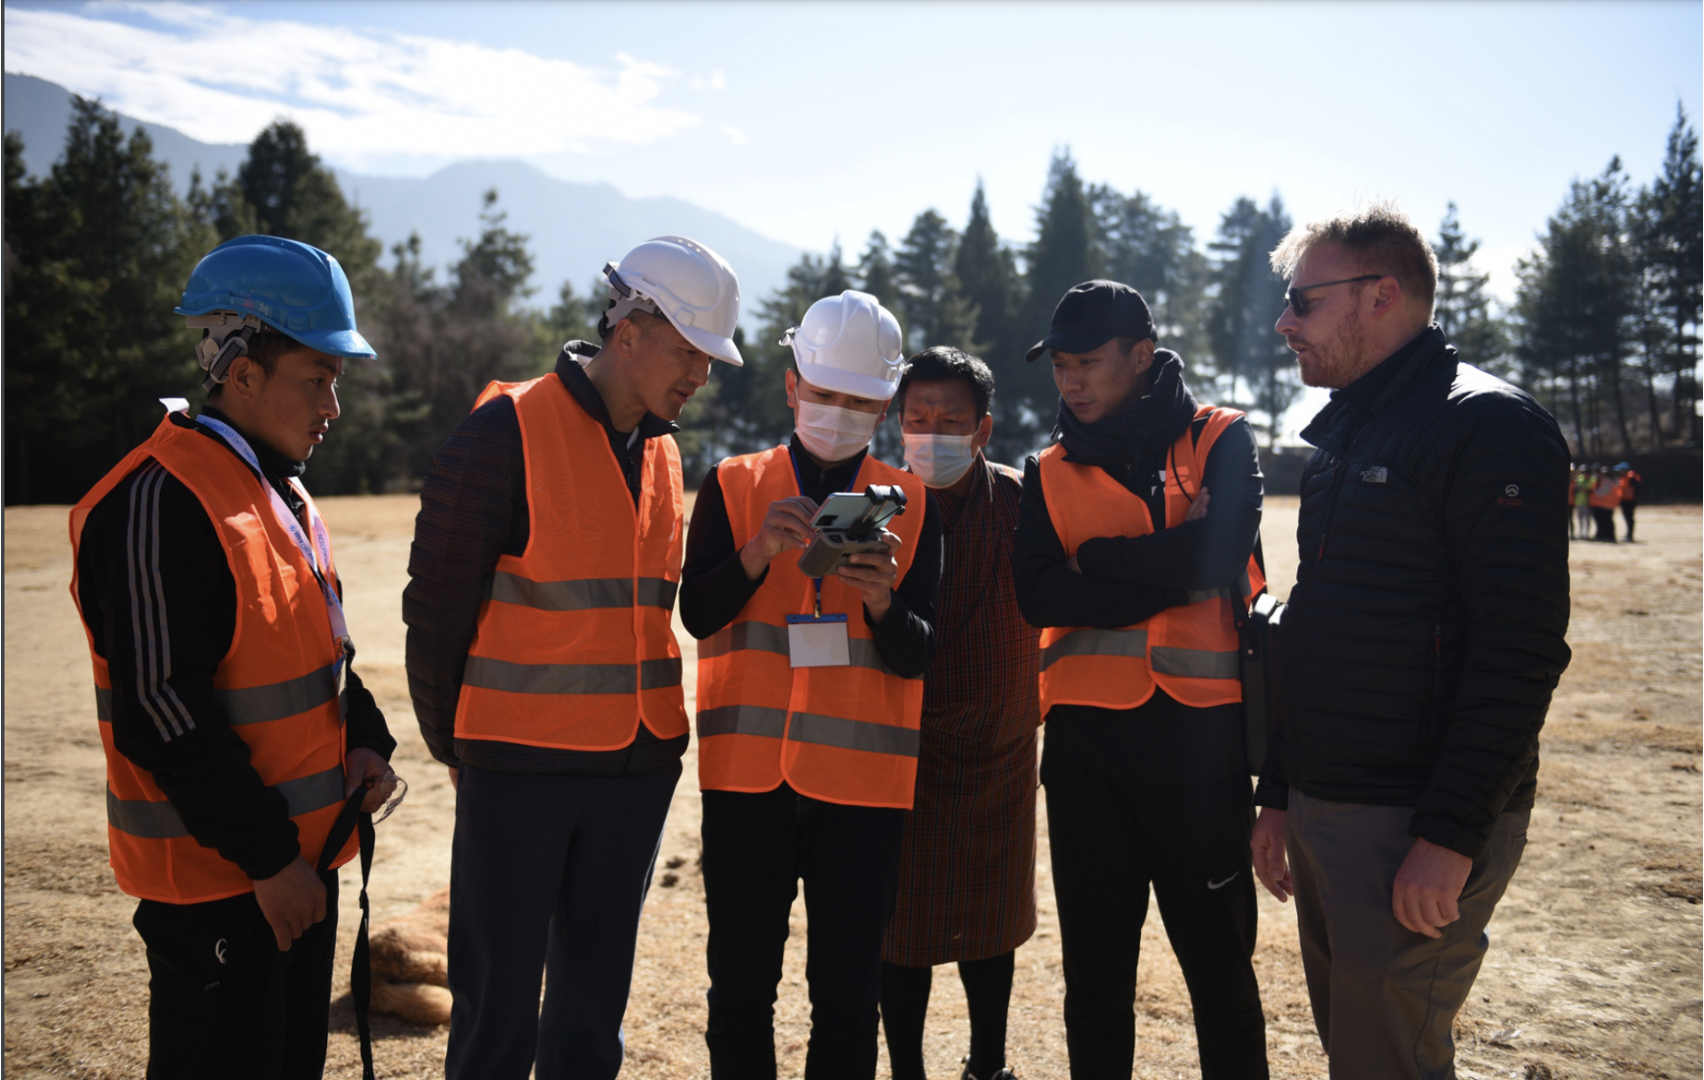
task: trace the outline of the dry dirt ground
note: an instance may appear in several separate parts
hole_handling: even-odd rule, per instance
[[[1457,1026],[1461,1075],[1471,1077],[1698,1077],[1701,1065],[1700,966],[1700,510],[1696,506],[1643,508],[1640,544],[1573,546],[1573,659],[1545,726],[1539,801],[1523,866],[1490,926],[1490,956]],[[134,902],[117,891],[106,865],[102,764],[83,636],[68,597],[69,563],[63,507],[5,510],[4,865],[4,1073],[10,1077],[140,1077],[146,1054],[146,965],[130,922]],[[444,773],[424,752],[407,701],[399,604],[415,507],[411,496],[327,499],[324,509],[338,543],[363,670],[400,740],[396,764],[412,785],[406,805],[381,828],[371,897],[377,921],[402,912],[447,882],[454,801]],[[693,754],[689,752],[643,921],[627,1031],[630,1078],[704,1077],[705,914],[697,860],[700,815]],[[1058,936],[1042,814],[1038,933],[1018,952],[1009,1059],[1025,1079],[1067,1076]],[[1264,994],[1273,1074],[1293,1078],[1326,1076],[1303,990],[1293,910],[1263,895],[1257,966]],[[1137,1076],[1198,1076],[1189,1002],[1156,909],[1151,909],[1139,982]],[[800,1074],[809,1026],[802,969],[807,931],[802,905],[795,908],[776,1028],[783,1076]],[[376,1055],[382,1077],[439,1076],[446,1033],[378,1017]],[[969,1038],[964,997],[950,968],[936,980],[927,1053],[935,1077],[956,1077]],[[355,919],[353,870],[346,867],[329,1076],[359,1076],[345,969]],[[1273,499],[1265,525],[1276,593],[1289,588],[1295,500]]]

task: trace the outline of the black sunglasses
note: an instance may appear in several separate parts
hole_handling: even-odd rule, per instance
[[[1287,289],[1285,295],[1286,306],[1292,310],[1298,318],[1305,317],[1316,301],[1307,301],[1300,293],[1341,284],[1378,280],[1387,275],[1375,274],[1366,275],[1303,286],[1293,286]]]

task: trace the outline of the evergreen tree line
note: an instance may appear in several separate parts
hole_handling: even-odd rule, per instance
[[[18,137],[5,136],[5,496],[7,503],[75,500],[160,420],[159,396],[200,397],[193,333],[171,311],[195,261],[223,239],[255,232],[299,238],[338,257],[354,289],[360,326],[380,358],[348,364],[339,385],[343,415],[311,464],[313,489],[324,494],[414,489],[436,450],[490,379],[525,379],[550,370],[564,340],[593,337],[604,293],[562,282],[550,307],[532,305],[530,238],[509,228],[496,191],[485,193],[479,232],[444,271],[423,264],[418,236],[385,251],[292,122],[278,121],[257,136],[236,176],[195,177],[181,199],[141,129],[129,135],[99,103],[77,98],[61,159],[45,177],[26,178]],[[1181,352],[1199,397],[1245,408],[1270,445],[1301,388],[1290,353],[1272,330],[1285,292],[1266,258],[1292,224],[1280,198],[1235,200],[1207,241],[1147,195],[1084,182],[1068,152],[1053,155],[1029,245],[1004,242],[993,227],[980,183],[961,231],[934,208],[919,214],[896,245],[877,230],[851,260],[837,243],[826,256],[805,254],[773,294],[756,299],[753,338],[737,335],[746,366],[712,365],[712,382],[687,406],[681,441],[689,484],[720,456],[774,444],[792,427],[780,385],[792,353],[775,343],[815,300],[854,287],[873,293],[899,318],[910,350],[950,344],[985,357],[996,374],[994,459],[1015,462],[1046,442],[1058,405],[1047,363],[1023,362],[1066,288],[1106,276],[1137,287],[1153,307],[1162,345]],[[1467,358],[1524,384],[1558,414],[1582,458],[1697,440],[1701,188],[1697,134],[1678,115],[1660,176],[1636,191],[1617,159],[1595,179],[1576,182],[1519,273],[1518,301],[1504,311],[1469,264],[1475,250],[1452,204],[1434,242],[1442,269],[1436,317]],[[898,461],[898,423],[878,428],[876,453]]]

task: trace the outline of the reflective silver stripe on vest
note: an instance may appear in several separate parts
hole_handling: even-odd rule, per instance
[[[1240,658],[1236,651],[1219,652],[1213,651],[1156,646],[1149,652],[1149,664],[1155,673],[1184,677],[1212,679],[1237,679],[1241,677]]]
[[[1111,630],[1106,629],[1077,629],[1041,650],[1040,670],[1044,671],[1054,663],[1066,657],[1082,656],[1144,657],[1147,653],[1147,631],[1143,629]]]
[[[678,589],[678,583],[667,579],[642,577],[638,579],[637,592],[637,605],[642,606],[650,606],[672,611]]]
[[[920,746],[920,732],[906,728],[809,713],[794,713],[787,737],[793,741],[863,751],[917,758]]]
[[[170,839],[189,835],[176,810],[168,801],[121,800],[108,787],[106,796],[108,819],[112,827],[129,835],[147,839]],[[273,789],[285,796],[289,816],[295,817],[344,803],[345,774],[341,765],[325,771],[274,785]]]
[[[634,580],[627,578],[586,579],[549,582],[535,581],[523,576],[499,571],[494,574],[489,592],[491,600],[548,611],[569,611],[633,607],[635,602]],[[638,578],[637,601],[642,606],[653,606],[668,610],[672,609],[678,587],[676,582],[658,578]]]
[[[227,711],[231,726],[273,721],[306,712],[337,698],[339,691],[334,663],[295,679],[273,684],[240,689],[215,689],[214,696]]]
[[[700,644],[699,653],[700,659],[711,659],[742,650],[762,651],[790,657],[789,633],[787,627],[753,621],[732,624]],[[886,674],[895,674],[882,658],[874,641],[866,638],[849,638],[849,666],[866,668]]]
[[[542,664],[534,665],[514,663],[487,657],[469,656],[464,674],[464,685],[508,692],[542,694],[634,694],[637,690],[638,667],[633,664]]]
[[[314,685],[334,677],[333,668],[325,668],[296,680],[243,690],[215,690],[215,696],[226,708],[232,725],[271,721],[307,711],[329,699],[311,700],[315,693],[328,689],[329,685],[316,690]],[[97,719],[101,722],[112,722],[113,690],[96,687]],[[347,720],[347,690],[337,693],[340,721]]]
[[[681,686],[683,659],[676,657],[666,657],[661,659],[643,660],[640,665],[640,686],[642,690],[647,690]]]
[[[697,715],[698,735],[701,739],[718,735],[737,734],[779,739],[783,736],[786,726],[786,710],[754,706],[734,705],[699,711]]]
[[[752,621],[733,623],[699,645],[699,658],[708,659],[723,656],[736,651],[747,650],[765,651],[783,656],[790,656],[789,635],[786,627]]]

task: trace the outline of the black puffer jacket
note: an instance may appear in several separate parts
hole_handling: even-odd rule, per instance
[[[1569,610],[1567,518],[1568,449],[1553,419],[1525,392],[1461,361],[1436,326],[1339,393],[1302,434],[1319,448],[1303,474],[1298,580],[1284,620],[1280,658],[1283,703],[1279,731],[1256,801],[1282,808],[1289,784],[1323,800],[1416,807],[1410,833],[1474,858],[1481,852],[1500,812],[1530,807],[1536,780],[1538,737],[1554,688],[1571,655],[1564,640]]]

